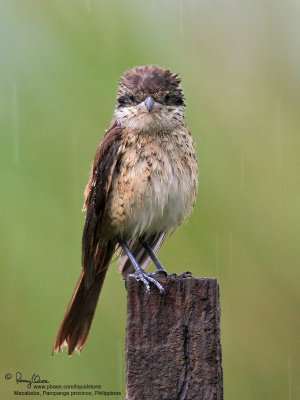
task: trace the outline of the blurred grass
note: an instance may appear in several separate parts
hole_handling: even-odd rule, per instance
[[[299,5],[297,1],[192,1],[167,0],[161,1],[31,0],[3,0],[0,5],[0,95],[1,237],[0,246],[2,269],[1,292],[1,392],[6,399],[12,398],[13,382],[3,381],[5,372],[21,371],[28,376],[35,372],[55,383],[68,384],[79,383],[102,384],[104,389],[124,392],[125,376],[124,343],[125,339],[126,293],[115,266],[111,266],[88,342],[81,356],[50,356],[52,343],[80,270],[80,243],[84,216],[81,212],[83,192],[97,145],[112,119],[118,80],[124,71],[136,65],[157,64],[181,74],[187,102],[187,123],[195,138],[200,169],[198,202],[191,218],[161,249],[160,258],[169,271],[192,270],[196,276],[216,276],[220,281],[222,308],[222,334],[225,395],[227,399],[296,399],[300,396],[299,377],[299,204],[300,48]]]

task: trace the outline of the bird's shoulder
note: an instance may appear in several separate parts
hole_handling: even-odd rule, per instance
[[[105,135],[99,144],[94,159],[89,180],[85,190],[85,198],[83,210],[87,210],[87,209],[95,192],[102,195],[99,197],[106,197],[110,184],[112,169],[116,165],[117,157],[120,148],[123,130],[116,120],[113,120]]]

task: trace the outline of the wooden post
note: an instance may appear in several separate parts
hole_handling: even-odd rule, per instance
[[[219,290],[217,280],[212,278],[195,278],[185,273],[179,276],[171,275],[157,278],[165,289],[166,293],[162,295],[152,284],[150,295],[146,293],[144,285],[133,277],[127,278],[128,302],[126,354],[127,362],[127,400],[223,400],[223,387],[222,364],[220,337],[220,313]]]

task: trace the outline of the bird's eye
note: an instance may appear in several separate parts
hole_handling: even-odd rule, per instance
[[[169,93],[164,96],[164,103],[167,105],[171,106],[184,105],[184,99],[182,95],[178,94],[173,94],[175,93],[169,94]]]
[[[136,99],[133,94],[130,94],[126,96],[128,103],[130,102],[131,103],[135,103],[136,101]]]
[[[137,103],[138,101],[133,94],[128,94],[123,96],[118,99],[119,107],[129,106]]]
[[[166,94],[164,98],[165,102],[168,104],[169,101],[171,97],[170,94]]]

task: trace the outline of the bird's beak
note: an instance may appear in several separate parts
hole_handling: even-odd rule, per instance
[[[144,101],[145,106],[146,105],[148,112],[151,112],[152,108],[153,109],[155,102],[152,96],[148,96]]]

